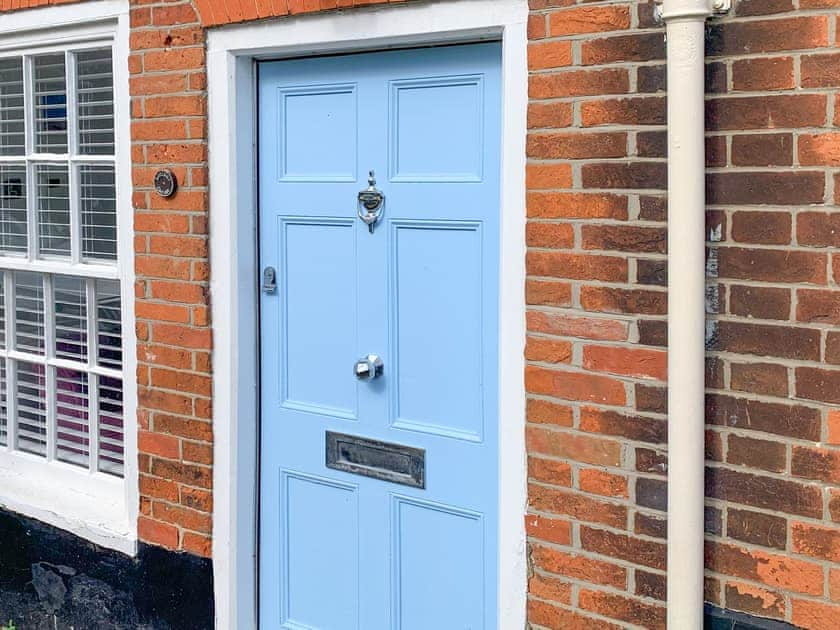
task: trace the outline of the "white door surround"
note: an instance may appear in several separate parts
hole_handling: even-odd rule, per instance
[[[214,504],[213,563],[217,628],[249,630],[257,627],[256,584],[258,429],[258,334],[256,172],[255,59],[297,57],[332,52],[352,52],[433,44],[502,40],[502,160],[499,327],[499,585],[499,628],[524,628],[527,583],[524,522],[526,491],[524,359],[525,327],[525,153],[527,93],[527,0],[455,0],[405,5],[391,5],[307,15],[212,29],[208,37],[211,287],[214,329]]]

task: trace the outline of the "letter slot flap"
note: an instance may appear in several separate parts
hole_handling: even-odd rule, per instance
[[[423,489],[425,488],[425,450],[408,446],[383,442],[362,437],[326,431],[326,467],[333,469]]]

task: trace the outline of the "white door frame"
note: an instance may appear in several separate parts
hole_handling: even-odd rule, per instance
[[[214,458],[213,563],[217,629],[248,630],[256,628],[257,608],[258,450],[258,297],[256,177],[256,86],[255,59],[297,57],[328,52],[375,50],[416,45],[495,40],[503,41],[499,359],[499,506],[498,593],[500,629],[524,628],[527,584],[524,520],[526,495],[524,356],[525,330],[525,153],[527,93],[527,0],[446,0],[442,2],[391,5],[307,15],[212,29],[208,37],[211,286],[214,342]]]

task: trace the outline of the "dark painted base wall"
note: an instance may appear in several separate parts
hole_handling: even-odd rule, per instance
[[[793,630],[799,628],[786,622],[758,617],[735,611],[726,610],[707,604],[704,613],[704,630]]]
[[[214,617],[212,561],[188,554],[173,552],[141,543],[136,558],[94,545],[67,532],[0,509],[0,626],[12,618],[20,630],[60,629],[73,627],[77,630],[101,630],[139,628],[146,630],[204,630],[213,628]]]

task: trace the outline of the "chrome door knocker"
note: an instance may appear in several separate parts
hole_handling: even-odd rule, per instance
[[[368,187],[358,193],[358,198],[357,213],[359,217],[368,227],[370,233],[372,234],[374,230],[374,226],[380,218],[383,209],[385,197],[383,193],[376,188],[375,172],[369,170]]]

